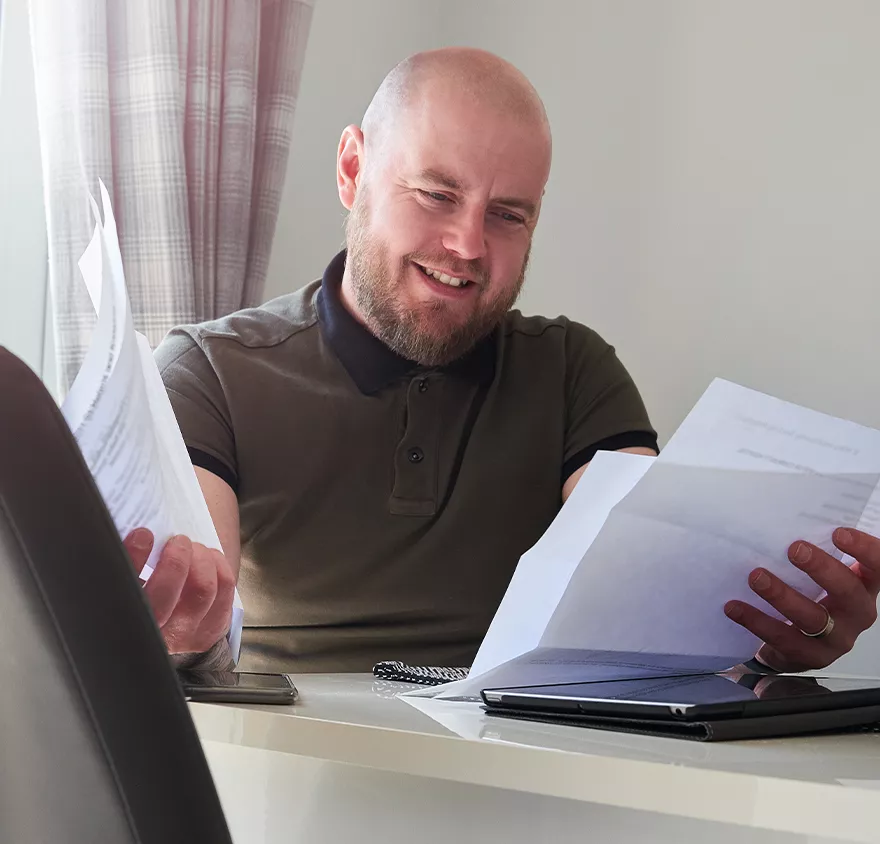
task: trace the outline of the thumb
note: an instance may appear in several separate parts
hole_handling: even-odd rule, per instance
[[[153,546],[154,540],[153,534],[147,528],[137,528],[129,534],[123,542],[124,547],[126,548],[136,574],[140,575],[150,555]]]

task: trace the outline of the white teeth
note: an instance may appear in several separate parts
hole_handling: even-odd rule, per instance
[[[453,277],[441,272],[427,268],[423,268],[427,274],[433,277],[437,280],[446,285],[454,287],[459,287],[469,283],[467,279]]]

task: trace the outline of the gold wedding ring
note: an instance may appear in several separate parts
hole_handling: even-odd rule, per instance
[[[818,604],[825,611],[826,617],[826,622],[823,628],[817,632],[813,633],[810,633],[799,628],[804,635],[810,638],[825,638],[833,631],[835,624],[834,620],[829,611],[824,605]]]

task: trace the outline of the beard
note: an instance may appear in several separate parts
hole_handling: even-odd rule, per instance
[[[358,193],[346,223],[347,265],[356,306],[367,327],[376,337],[400,356],[424,366],[443,366],[463,356],[500,324],[517,299],[524,283],[530,250],[526,253],[516,284],[501,295],[488,299],[493,283],[478,261],[460,261],[448,256],[432,256],[425,253],[409,253],[395,266],[386,245],[370,233],[366,191],[362,188]],[[441,266],[477,284],[476,303],[464,319],[457,308],[437,299],[410,307],[403,302],[403,276],[414,263],[424,266]]]

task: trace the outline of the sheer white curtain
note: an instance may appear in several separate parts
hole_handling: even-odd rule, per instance
[[[87,197],[101,177],[111,189],[136,327],[155,345],[176,324],[213,318],[261,301],[287,161],[293,116],[314,0],[30,0],[31,30],[37,90],[59,394],[63,395],[79,366],[94,317],[76,266],[93,228]]]

